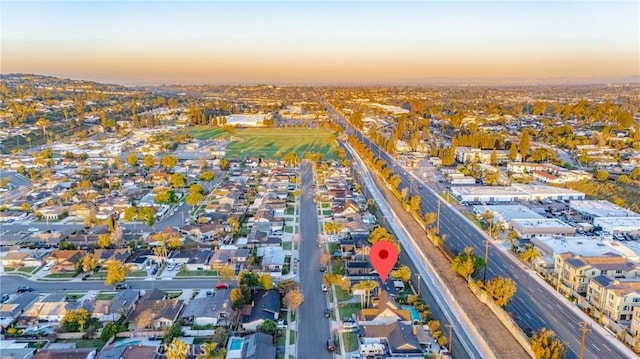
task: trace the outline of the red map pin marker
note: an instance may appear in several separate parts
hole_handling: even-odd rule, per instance
[[[378,273],[383,283],[385,282],[389,274],[397,262],[398,256],[398,250],[393,243],[386,241],[379,241],[373,245],[370,251],[370,260],[373,266]]]

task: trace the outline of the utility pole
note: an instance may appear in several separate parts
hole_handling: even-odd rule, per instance
[[[452,356],[452,331],[453,325],[449,324],[445,325],[447,326],[449,330],[448,345],[449,356],[453,357]]]
[[[418,294],[420,297],[421,293],[421,277],[420,273],[416,273],[418,280],[417,284],[418,286]]]
[[[438,200],[437,215],[437,228],[436,228],[438,236],[440,233],[440,213],[441,203],[441,199]]]
[[[581,347],[580,345],[579,359],[583,359],[584,349],[587,331],[591,331],[591,329],[589,329],[590,325],[588,322],[578,322],[581,327],[582,332]]]
[[[483,242],[485,245],[485,262],[483,278],[483,281],[486,285],[486,276],[488,264],[488,254],[490,242],[491,241],[485,240]]]

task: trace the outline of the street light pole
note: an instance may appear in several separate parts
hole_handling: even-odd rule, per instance
[[[421,277],[420,273],[416,273],[418,279],[417,283],[418,289],[418,294],[420,297],[421,293]]]
[[[579,322],[580,327],[581,325],[582,334],[580,350],[579,355],[579,359],[583,359],[584,349],[587,331],[590,331],[589,326],[590,326],[588,322]]]

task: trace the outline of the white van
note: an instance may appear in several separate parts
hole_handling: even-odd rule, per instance
[[[49,270],[55,265],[55,261],[50,261],[44,266],[44,270]]]

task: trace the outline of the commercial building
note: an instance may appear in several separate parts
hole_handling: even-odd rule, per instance
[[[557,219],[514,219],[509,222],[512,229],[517,233],[520,238],[526,239],[539,236],[559,236],[574,235],[577,229]]]
[[[603,232],[614,235],[617,234],[640,234],[640,217],[598,217],[600,218],[595,218],[593,222],[594,226],[598,226],[601,227]]]
[[[569,208],[574,215],[579,215],[581,219],[593,223],[595,218],[606,217],[640,217],[640,214],[626,209],[604,200],[574,200],[569,203]]]
[[[577,200],[584,199],[584,193],[568,189],[557,187],[516,184],[509,186],[494,186],[490,187],[472,186],[451,187],[451,194],[463,203],[484,202],[505,202],[524,201],[547,200]]]
[[[478,216],[481,216],[489,211],[493,216],[493,223],[502,223],[505,229],[509,227],[509,221],[516,219],[543,219],[544,217],[540,214],[523,205],[482,205],[474,206],[473,212]]]

